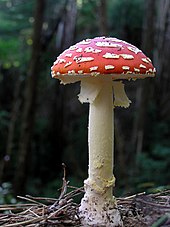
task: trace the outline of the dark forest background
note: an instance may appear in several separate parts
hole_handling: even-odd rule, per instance
[[[12,194],[17,195],[26,194],[55,196],[62,183],[62,162],[67,165],[67,177],[71,185],[82,186],[84,180],[87,176],[88,157],[87,136],[88,114],[88,105],[81,105],[77,98],[79,91],[79,84],[65,86],[60,85],[59,81],[51,78],[50,69],[57,56],[65,49],[82,39],[105,35],[119,38],[131,43],[142,49],[153,61],[154,65],[157,69],[157,74],[155,78],[132,82],[126,81],[127,95],[133,101],[129,109],[117,108],[115,112],[115,156],[116,194],[120,195],[147,190],[155,190],[170,187],[170,66],[170,0],[164,0],[41,0],[0,0],[0,186],[0,203],[10,198]]]

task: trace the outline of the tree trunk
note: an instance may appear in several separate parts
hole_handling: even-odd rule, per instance
[[[28,69],[28,75],[26,83],[23,111],[23,114],[21,122],[21,128],[19,146],[18,157],[14,179],[14,190],[16,194],[20,194],[23,193],[26,179],[25,172],[27,167],[27,163],[26,159],[27,159],[30,146],[31,142],[31,138],[32,134],[35,115],[36,100],[37,94],[37,83],[40,72],[40,68],[41,46],[41,38],[42,32],[43,18],[45,6],[45,0],[36,0],[35,19],[33,30],[33,41],[32,50],[29,68]]]
[[[108,31],[107,16],[107,0],[99,0],[98,4],[99,4],[98,8],[99,18],[98,17],[99,21],[99,31],[100,35],[108,36],[106,35],[108,35]]]
[[[154,82],[149,79],[145,79],[144,81],[141,81],[139,87],[136,92],[136,108],[137,112],[136,117],[134,121],[134,126],[131,140],[133,149],[137,155],[141,153],[143,148],[144,138],[145,132],[145,128],[147,121],[147,111],[149,103],[151,99],[152,90]],[[148,0],[146,4],[145,14],[144,18],[142,44],[142,49],[144,53],[151,58],[153,58],[154,44],[155,24],[156,7],[156,3],[155,0]]]
[[[52,158],[51,163],[54,163],[54,170],[55,174],[61,170],[61,166],[63,161],[62,158],[64,150],[67,145],[67,137],[64,135],[69,135],[71,130],[70,121],[70,111],[68,111],[68,108],[70,100],[70,93],[73,93],[70,86],[61,86],[58,80],[54,86],[54,95],[53,102],[51,108],[51,113],[50,124],[52,129],[49,133],[49,137],[53,145],[52,148],[52,152],[57,159]],[[76,19],[77,13],[77,8],[75,0],[68,0],[66,6],[62,19],[58,28],[57,35],[58,40],[56,48],[57,48],[58,52],[61,52],[68,47],[73,44],[75,36]],[[60,121],[56,120],[60,118]],[[75,110],[76,112],[76,107]]]
[[[157,96],[156,98],[158,106],[157,115],[158,119],[168,119],[170,114],[170,102],[168,102],[170,99],[170,89],[169,91],[170,85],[170,69],[169,65],[170,53],[170,1],[168,0],[159,0],[157,3],[158,14],[156,26],[155,42],[157,45],[156,49],[154,53],[154,60],[157,68],[157,72],[158,76],[157,81],[155,88],[157,92]]]
[[[77,11],[76,0],[68,0],[68,2],[66,8],[66,13],[63,18],[64,20],[64,28],[63,37],[62,48],[63,50],[67,48],[71,45],[72,45],[75,37],[75,31],[76,21]]]

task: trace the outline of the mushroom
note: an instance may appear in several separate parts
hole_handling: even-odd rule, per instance
[[[116,38],[106,37],[96,37],[96,38],[84,40],[72,46],[61,54],[59,56],[52,67],[52,77],[59,79],[64,84],[73,83],[79,81],[81,82],[81,90],[79,95],[79,99],[82,104],[86,102],[90,104],[89,113],[88,141],[89,151],[89,161],[88,178],[84,182],[85,194],[81,202],[79,209],[79,213],[81,220],[83,226],[103,226],[107,227],[118,226],[122,226],[122,222],[121,217],[117,208],[115,197],[113,195],[113,188],[115,184],[115,178],[113,174],[113,134],[114,130],[113,113],[114,107],[117,106],[128,108],[131,102],[126,95],[124,88],[123,80],[126,79],[131,80],[142,79],[155,76],[155,70],[150,59],[144,55],[144,53],[136,47],[126,42]],[[114,101],[113,98],[113,92],[114,94]]]

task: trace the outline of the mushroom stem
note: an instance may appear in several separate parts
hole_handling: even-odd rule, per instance
[[[85,226],[104,226],[108,227],[117,226],[122,226],[120,215],[116,207],[116,201],[113,195],[113,188],[115,181],[113,174],[113,101],[112,82],[112,78],[100,79],[99,83],[100,90],[97,96],[94,101],[90,103],[89,122],[88,134],[89,150],[89,175],[88,179],[84,181],[85,187],[85,193],[84,197],[81,202],[81,205],[79,209],[82,222]]]
[[[89,143],[89,176],[88,181],[91,187],[97,192],[103,194],[107,193],[109,197],[112,196],[112,186],[114,185],[113,168],[113,99],[112,86],[111,81],[102,81],[103,85],[101,90],[96,98],[92,104],[90,104],[89,117],[88,141]]]

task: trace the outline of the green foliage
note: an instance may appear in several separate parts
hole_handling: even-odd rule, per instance
[[[141,187],[150,187],[162,185],[166,185],[168,181],[169,178],[170,180],[170,172],[168,171],[170,164],[170,148],[160,144],[155,144],[154,147],[150,153],[142,153],[137,157],[138,159],[137,163],[138,165],[139,170],[138,179],[138,186]]]
[[[0,58],[3,63],[4,61],[4,68],[10,68],[6,66],[10,64],[11,64],[12,67],[12,63],[15,67],[16,66],[16,62],[18,62],[19,58],[20,52],[18,52],[19,45],[20,45],[18,41],[18,40],[11,38],[10,37],[7,41],[5,38],[5,40],[1,38],[0,41]],[[19,64],[18,65],[19,67]]]
[[[137,190],[157,190],[155,189],[161,187],[165,188],[168,187],[170,176],[169,168],[170,164],[170,132],[169,127],[170,123],[170,119],[163,119],[159,117],[159,110],[154,102],[150,102],[148,110],[148,118],[149,122],[146,126],[146,129],[147,135],[145,135],[145,142],[142,153],[137,155],[136,160],[136,167],[137,171],[136,178],[132,177],[131,182]],[[160,119],[160,121],[157,120]]]
[[[24,64],[24,60],[27,60],[27,56],[30,48],[31,43],[30,41],[31,29],[33,21],[32,20],[32,8],[35,2],[31,1],[9,1],[7,0],[0,3],[0,31],[1,35],[0,42],[0,62],[3,66],[4,68],[8,69],[12,67],[19,67]]]
[[[58,198],[60,195],[62,188],[62,184],[63,184],[62,180],[62,176],[60,174],[60,177],[59,177],[54,180],[48,182],[47,184],[43,185],[42,184],[40,181],[40,179],[32,179],[28,182],[27,187],[27,192],[28,190],[31,195],[37,196],[41,194],[41,196],[47,197]],[[67,193],[73,190],[75,186],[79,188],[83,186],[83,180],[81,183],[79,178],[72,176],[66,176],[69,183],[67,189]],[[76,201],[75,202],[79,203],[82,196],[82,195],[76,197]]]
[[[97,7],[97,0],[89,0],[91,1],[83,0],[79,0],[77,1],[78,11],[77,30],[78,34],[79,32],[80,39],[94,36],[96,35],[98,31],[97,19],[96,15],[97,16],[95,12]]]
[[[16,203],[16,199],[14,197],[12,193],[12,187],[11,183],[7,182],[4,182],[0,187],[0,204],[3,204]]]
[[[70,140],[69,142],[69,146],[67,146],[63,155],[63,160],[66,165],[69,166],[69,171],[74,174],[76,173],[75,177],[79,177],[79,178],[83,183],[83,179],[86,177],[87,169],[87,164],[88,166],[87,159],[88,152],[87,145],[87,123],[88,125],[87,115],[83,115],[74,121],[73,130],[71,134],[72,135],[69,135]],[[78,159],[78,163],[77,161]]]
[[[131,40],[131,42],[133,42],[138,43],[141,38],[142,24],[143,19],[144,1],[142,0],[132,0],[134,1],[128,0],[116,0],[112,1],[108,1],[108,14],[109,19],[108,21],[111,32],[112,30],[111,35],[122,38],[122,39]]]

